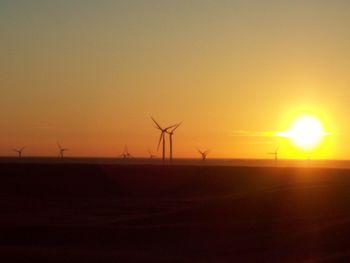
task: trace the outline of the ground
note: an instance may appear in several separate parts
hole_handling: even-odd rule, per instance
[[[72,163],[31,163],[9,162],[0,164],[0,261],[5,262],[346,262],[350,255],[350,170],[345,169],[269,167],[228,167],[179,165],[175,166]]]

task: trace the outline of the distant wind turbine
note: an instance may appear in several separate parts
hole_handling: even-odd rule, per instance
[[[60,158],[64,158],[64,153],[69,150],[67,148],[63,148],[58,141],[58,143],[57,143],[59,150],[59,156]]]
[[[273,155],[276,162],[278,161],[278,155],[280,146],[278,146],[274,152],[271,152],[267,154]]]
[[[121,155],[122,158],[125,159],[129,159],[133,156],[129,153],[128,149],[128,147],[126,144],[123,151],[123,153]]]
[[[24,147],[17,149],[18,148],[13,149],[16,153],[17,151],[18,157],[18,158],[22,158],[22,153],[25,148],[26,147]]]
[[[197,150],[201,156],[202,161],[205,161],[207,158],[208,153],[209,155],[210,150],[202,151],[198,149]]]
[[[156,125],[156,128],[160,130],[161,132],[158,144],[158,150],[162,142],[162,158],[163,164],[165,161],[165,133],[167,133],[169,129],[170,129],[176,126],[177,125],[173,125],[166,128],[162,128],[156,121],[152,116],[151,118]]]
[[[149,154],[149,158],[152,159],[156,158],[157,156],[152,154],[152,152],[149,148],[148,152]]]
[[[174,131],[181,125],[181,121],[180,123],[176,125],[169,131],[166,132],[169,134],[170,152],[170,162],[172,162],[173,156],[173,139]]]

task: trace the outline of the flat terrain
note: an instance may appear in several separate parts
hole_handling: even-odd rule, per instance
[[[336,169],[258,167],[177,166],[70,163],[38,163],[2,162],[0,168],[0,262],[238,262],[350,262],[350,170]]]

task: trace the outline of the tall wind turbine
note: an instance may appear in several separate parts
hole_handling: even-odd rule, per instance
[[[67,148],[63,148],[60,144],[59,142],[57,143],[59,150],[59,157],[64,158],[64,152],[69,150]]]
[[[16,153],[17,151],[18,157],[18,158],[22,158],[22,153],[25,148],[26,147],[24,147],[17,149],[18,148],[13,149]]]
[[[179,124],[175,125],[175,127],[174,127],[169,131],[166,132],[169,134],[170,152],[170,160],[172,163],[173,155],[173,143],[172,138],[173,140],[174,131],[181,125],[181,121]]]
[[[278,155],[280,146],[278,146],[274,152],[271,152],[267,154],[274,155],[276,163],[278,160]]]
[[[209,155],[210,150],[202,151],[198,149],[197,150],[201,156],[202,161],[205,161],[207,158],[208,153]]]
[[[162,142],[162,158],[163,164],[165,161],[165,133],[167,133],[169,129],[170,129],[176,126],[177,125],[173,125],[166,128],[162,128],[156,121],[152,116],[151,118],[156,125],[156,128],[160,130],[161,132],[158,144],[158,150]]]

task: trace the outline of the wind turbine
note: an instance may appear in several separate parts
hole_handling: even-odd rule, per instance
[[[197,148],[197,150],[201,156],[202,161],[206,161],[207,157],[208,153],[209,155],[210,150],[202,151]]]
[[[22,158],[22,153],[25,148],[26,147],[24,147],[17,149],[18,148],[13,149],[16,153],[17,151],[18,157],[18,158]]]
[[[173,143],[172,139],[174,134],[174,131],[181,125],[181,121],[180,123],[174,126],[170,131],[171,132],[167,131],[166,131],[169,135],[170,151],[170,160],[172,163],[173,155]]]
[[[153,155],[151,150],[149,148],[148,151],[150,159],[153,159],[157,157],[156,155]]]
[[[128,159],[132,157],[133,156],[129,153],[128,148],[128,147],[129,146],[125,145],[123,152],[121,155],[122,158],[123,156],[123,159]]]
[[[59,142],[57,143],[59,150],[59,157],[64,158],[64,152],[68,150],[67,148],[63,148],[60,144]]]
[[[158,144],[158,150],[162,142],[162,158],[163,164],[165,161],[165,133],[169,132],[168,131],[168,129],[170,129],[176,126],[177,125],[173,125],[166,128],[162,128],[156,121],[152,116],[151,118],[156,125],[156,128],[160,130],[161,132]]]
[[[271,152],[267,154],[274,155],[276,163],[278,160],[278,154],[280,146],[278,146],[274,152]]]

